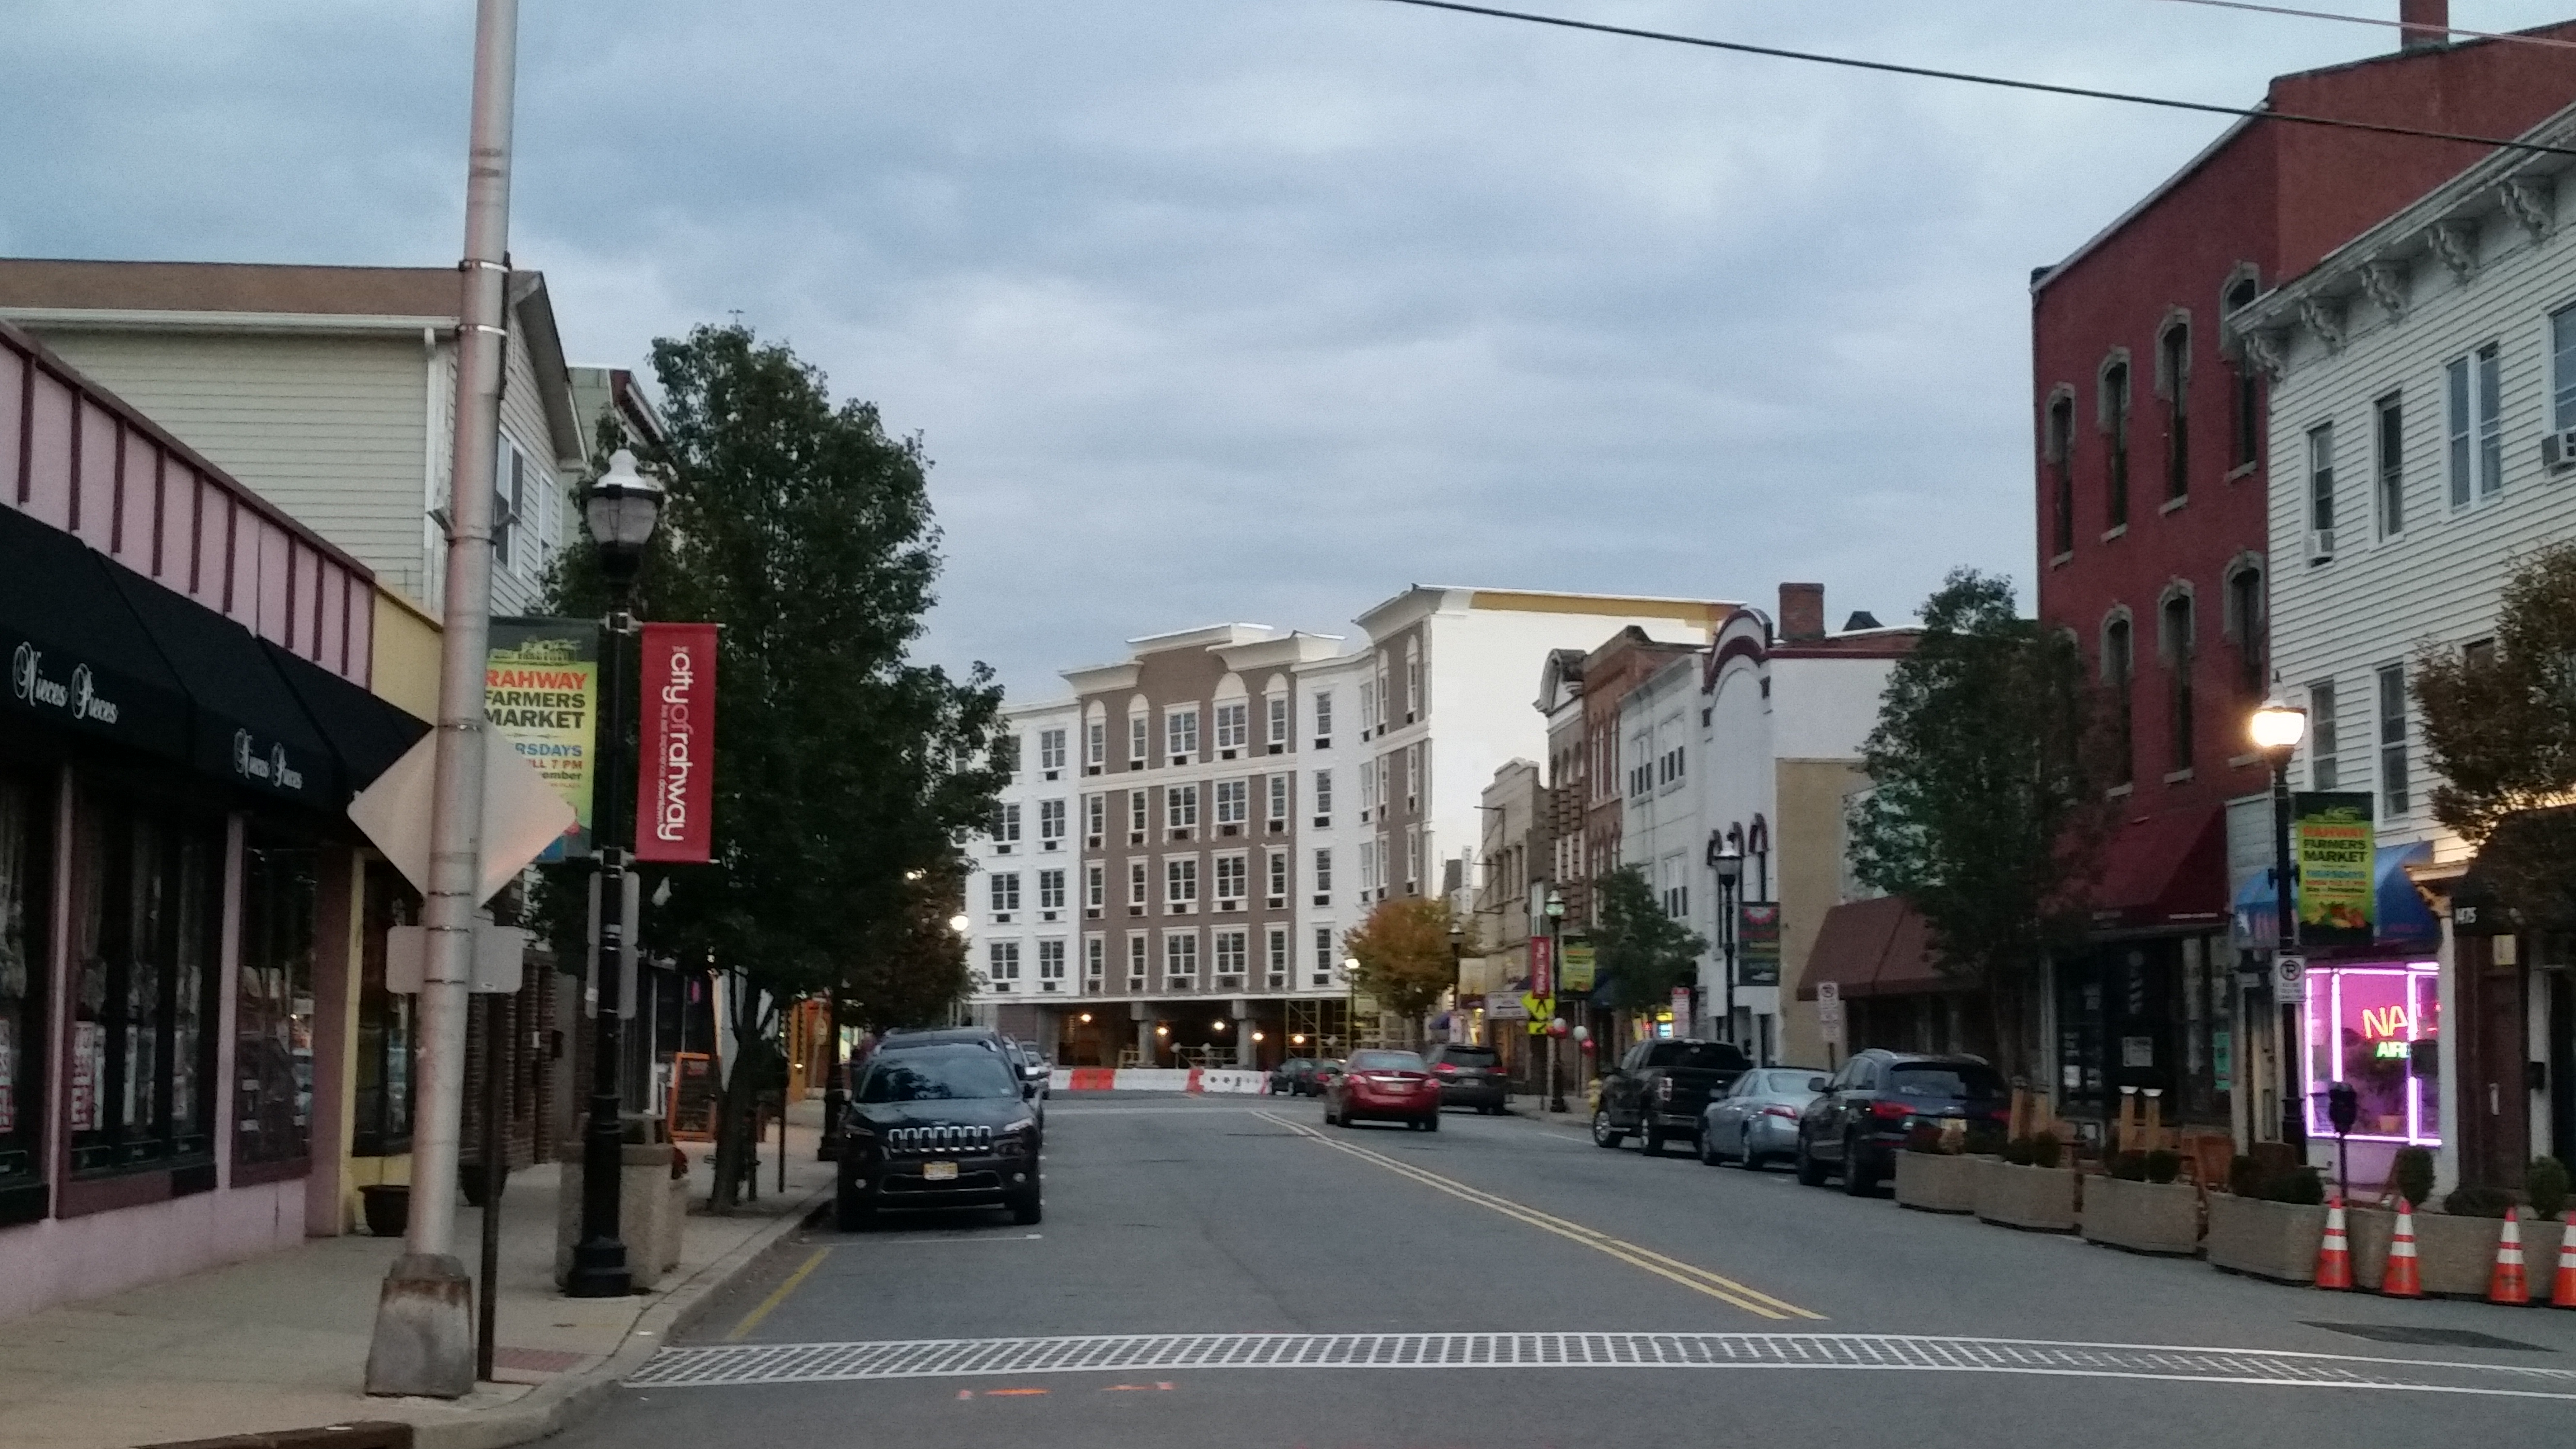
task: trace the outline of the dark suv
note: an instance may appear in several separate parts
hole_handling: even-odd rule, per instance
[[[997,1043],[974,1040],[885,1043],[864,1063],[844,1121],[836,1205],[837,1227],[856,1232],[871,1226],[879,1211],[1001,1205],[1023,1226],[1041,1222],[1040,1126],[1025,1084]]]
[[[1733,1043],[1687,1039],[1659,1040],[1638,1041],[1601,1080],[1599,1102],[1592,1119],[1592,1137],[1597,1146],[1614,1149],[1632,1132],[1641,1136],[1648,1155],[1660,1154],[1669,1138],[1697,1141],[1702,1112],[1712,1097],[1727,1090],[1751,1065],[1745,1053]]]
[[[1441,1085],[1442,1106],[1470,1106],[1481,1114],[1496,1115],[1506,1111],[1506,1082],[1495,1047],[1459,1044],[1438,1044],[1426,1049],[1424,1056]]]
[[[1953,1119],[2004,1121],[2009,1118],[2009,1088],[2004,1078],[1981,1057],[1902,1053],[1872,1048],[1855,1054],[1836,1073],[1800,1117],[1796,1150],[1797,1179],[1804,1185],[1821,1186],[1828,1174],[1839,1172],[1846,1192],[1859,1196],[1871,1192],[1881,1177],[1893,1171],[1894,1157],[1912,1124]]]

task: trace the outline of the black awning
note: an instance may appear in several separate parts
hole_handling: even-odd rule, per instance
[[[432,726],[390,702],[270,642],[262,641],[272,662],[314,722],[341,766],[343,789],[350,794],[364,790],[408,751]]]
[[[196,706],[190,759],[200,770],[258,795],[294,801],[320,811],[337,812],[349,798],[340,788],[338,762],[258,638],[233,621],[122,566],[101,561]]]
[[[184,762],[191,756],[193,713],[189,694],[108,573],[114,566],[79,539],[7,507],[0,507],[0,656],[9,663],[9,688],[0,707],[60,727]]]

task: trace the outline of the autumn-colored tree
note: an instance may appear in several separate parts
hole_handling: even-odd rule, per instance
[[[1355,985],[1390,1011],[1405,1019],[1419,1039],[1422,1019],[1455,984],[1459,957],[1482,952],[1469,922],[1454,914],[1447,902],[1438,898],[1403,898],[1380,903],[1360,926],[1344,934],[1343,943],[1347,955],[1358,962]],[[1452,924],[1462,927],[1462,934],[1453,941]]]

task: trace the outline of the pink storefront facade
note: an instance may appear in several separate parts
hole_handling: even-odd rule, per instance
[[[0,1320],[286,1246],[306,1236],[306,1179],[317,1152],[314,1082],[342,1070],[316,1020],[346,993],[331,973],[362,935],[349,882],[359,847],[342,814],[349,796],[409,745],[421,726],[369,693],[375,589],[369,570],[281,513],[20,332],[0,324],[0,653],[10,672],[0,703]]]

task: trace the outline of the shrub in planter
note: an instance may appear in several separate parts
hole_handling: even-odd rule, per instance
[[[2560,1218],[2563,1214],[2570,1194],[2570,1175],[2567,1166],[2553,1156],[2543,1156],[2533,1160],[2525,1172],[2525,1190],[2530,1200],[2534,1219]]]
[[[2052,1134],[2034,1134],[2028,1140],[2031,1161],[2030,1165],[2043,1168],[2055,1168],[2061,1165],[2061,1160],[2063,1144]]]
[[[2264,1197],[2265,1171],[2255,1158],[2245,1153],[2232,1156],[2228,1172],[2228,1190],[2238,1198],[2257,1199]]]
[[[2392,1179],[2404,1201],[2417,1206],[2430,1205],[2435,1182],[2435,1158],[2431,1150],[2416,1145],[2398,1150],[2393,1158]]]
[[[2144,1153],[2144,1175],[2148,1182],[2161,1185],[2174,1183],[2179,1177],[2183,1160],[2180,1154],[2169,1150],[2158,1149]]]
[[[2309,1206],[2322,1204],[2326,1199],[2319,1170],[2313,1167],[2296,1167],[2270,1177],[2265,1186],[2264,1196],[2272,1201],[2294,1205]]]
[[[2132,1182],[2145,1182],[2148,1178],[2147,1154],[2136,1151],[2124,1151],[2114,1155],[2107,1164],[2108,1175],[2115,1179]]]
[[[1903,1151],[1925,1154],[1939,1154],[1944,1152],[1941,1128],[1936,1123],[1917,1121],[1908,1127],[1903,1144]]]
[[[2010,1138],[2000,1147],[2000,1155],[2006,1164],[2025,1167],[2033,1165],[2032,1152],[2029,1138]]]
[[[1964,1150],[1967,1155],[1992,1156],[2001,1154],[2006,1144],[2006,1130],[2002,1124],[1989,1120],[1980,1120],[1970,1124],[1965,1132]]]
[[[2514,1195],[2502,1189],[2483,1186],[2464,1186],[2449,1193],[2443,1202],[2443,1210],[2451,1216],[2502,1219],[2515,1203]]]

